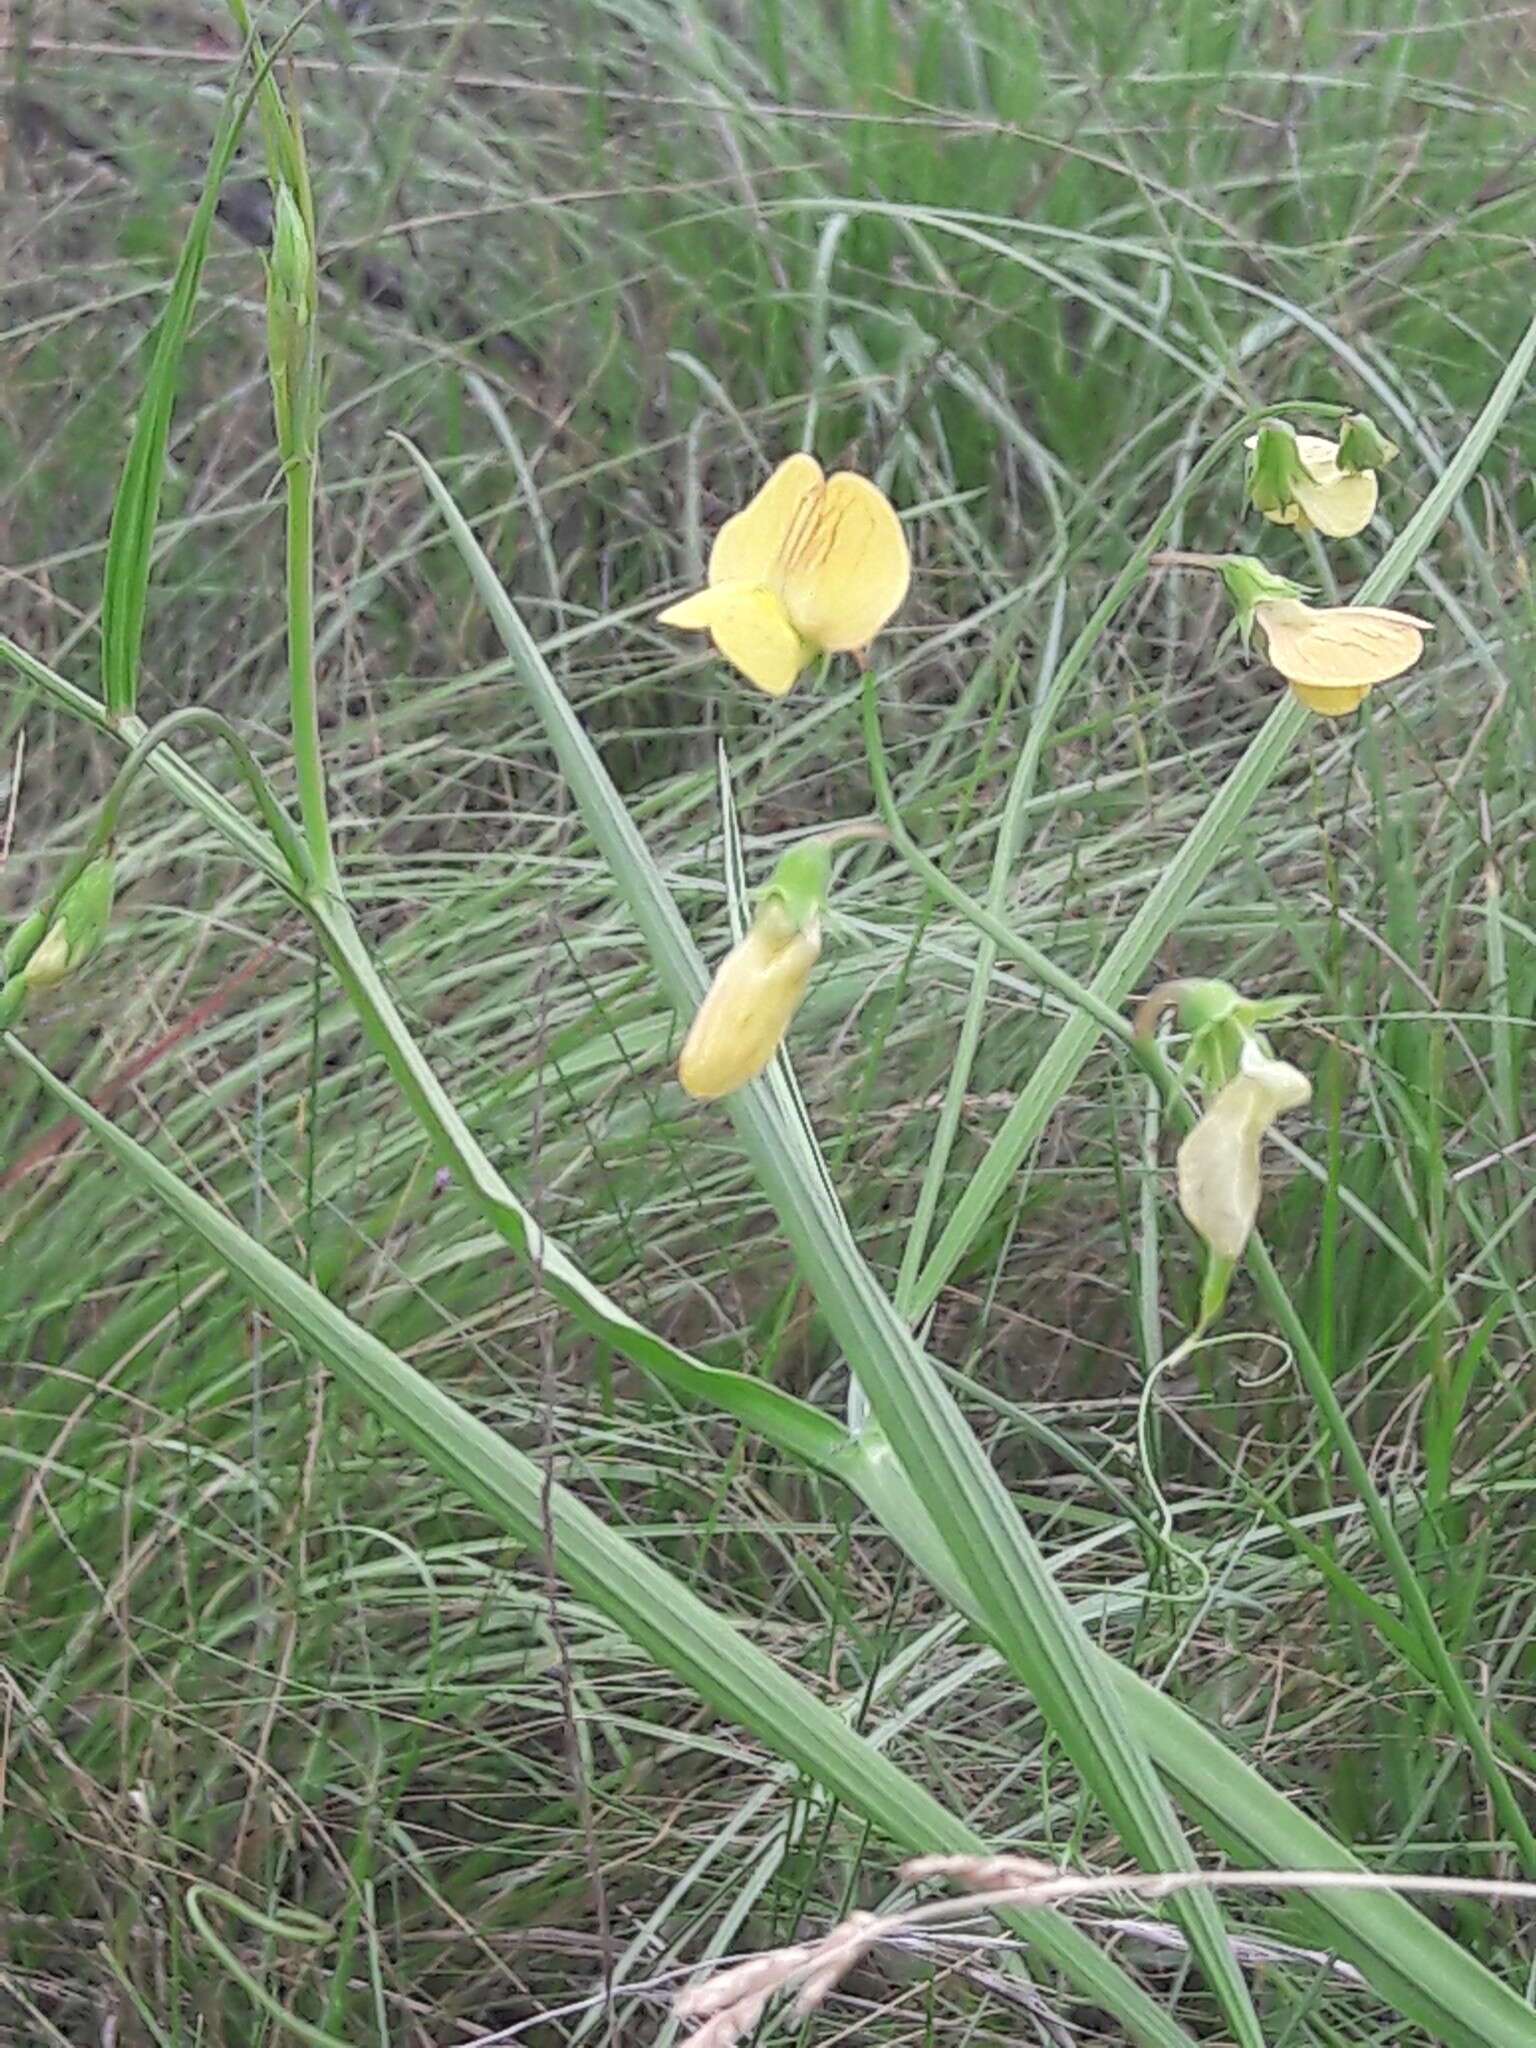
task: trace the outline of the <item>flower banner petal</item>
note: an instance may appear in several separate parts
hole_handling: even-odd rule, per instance
[[[837,652],[863,648],[875,637],[905,599],[910,580],[910,555],[905,534],[890,503],[873,483],[850,471],[829,477],[813,518],[794,534],[778,583],[788,612],[801,636],[820,649]]]

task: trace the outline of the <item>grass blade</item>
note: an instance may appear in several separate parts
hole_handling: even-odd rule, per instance
[[[549,1486],[540,1467],[398,1357],[59,1079],[16,1038],[4,1041],[25,1067],[127,1167],[162,1205],[181,1220],[300,1344],[320,1358],[448,1479],[527,1546],[542,1551],[549,1531],[559,1572],[579,1595],[619,1624],[658,1664],[678,1674],[705,1700],[799,1767],[900,1845],[909,1849],[981,1850],[985,1843],[828,1706],[670,1573],[612,1530],[562,1486]],[[1190,2037],[1068,1921],[1044,1915],[1014,1922],[1039,1953],[1070,1975],[1083,1993],[1115,2014],[1133,2039],[1152,2048],[1191,2048]]]
[[[101,618],[103,699],[112,721],[135,712],[140,652],[167,449],[185,342],[189,331],[223,178],[235,151],[252,100],[232,85],[223,109],[200,196],[181,251],[167,304],[157,328],[152,363],[144,385],[130,447],[114,502],[105,561]]]

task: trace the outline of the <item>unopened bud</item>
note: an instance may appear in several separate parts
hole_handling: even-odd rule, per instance
[[[57,987],[90,958],[100,945],[110,919],[115,889],[115,863],[110,852],[92,859],[66,892],[51,926],[20,965],[20,979],[31,991]]]
[[[768,896],[749,931],[720,964],[687,1036],[678,1065],[679,1080],[690,1095],[701,1101],[724,1097],[757,1077],[773,1058],[802,999],[821,947],[820,920],[814,913],[803,925],[794,922],[778,895]]]
[[[280,184],[275,193],[272,244],[269,260],[269,292],[274,311],[287,310],[300,325],[308,323],[315,307],[315,263],[310,238],[300,207],[286,184]]]

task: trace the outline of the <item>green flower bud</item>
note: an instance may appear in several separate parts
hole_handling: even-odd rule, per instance
[[[307,324],[315,310],[315,263],[310,238],[299,205],[286,185],[279,185],[275,193],[272,248],[268,263],[269,299],[274,312],[285,311],[300,325]]]
[[[49,989],[60,985],[98,949],[109,923],[115,892],[115,861],[108,852],[93,859],[66,892],[51,926],[20,967],[20,979],[29,990]]]

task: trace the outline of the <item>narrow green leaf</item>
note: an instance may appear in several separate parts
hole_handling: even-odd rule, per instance
[[[1087,1636],[933,1362],[918,1345],[862,1258],[828,1184],[803,1172],[788,1123],[777,1114],[772,1088],[754,1084],[729,1098],[729,1111],[800,1266],[884,1433],[1008,1663],[1032,1690],[1052,1731],[1138,1857],[1150,1868],[1192,1868],[1192,1853],[1146,1750],[1129,1726]],[[449,493],[420,453],[407,444],[544,723],[546,734],[589,829],[650,948],[661,981],[679,1010],[691,1008],[703,983],[703,968],[665,882],[579,721]],[[1182,1921],[1236,2036],[1257,2048],[1262,2036],[1213,1901],[1202,1894],[1188,1899]]]
[[[805,1772],[906,1851],[982,1852],[986,1843],[736,1627],[559,1485],[549,1486],[540,1467],[412,1368],[49,1071],[19,1040],[7,1034],[7,1047],[213,1254],[301,1345],[320,1358],[450,1481],[531,1549],[542,1552],[548,1532],[560,1574],[578,1595],[614,1620],[657,1664],[676,1673],[705,1700]],[[1013,1916],[1014,1929],[1148,2048],[1192,2048],[1190,2037],[1069,1921],[1056,1915]]]
[[[251,100],[231,83],[210,156],[204,185],[181,251],[169,298],[157,328],[152,362],[142,394],[130,447],[114,502],[105,561],[101,622],[103,695],[107,714],[114,720],[135,712],[140,652],[167,449],[185,342],[189,331],[223,177],[234,154]]]

